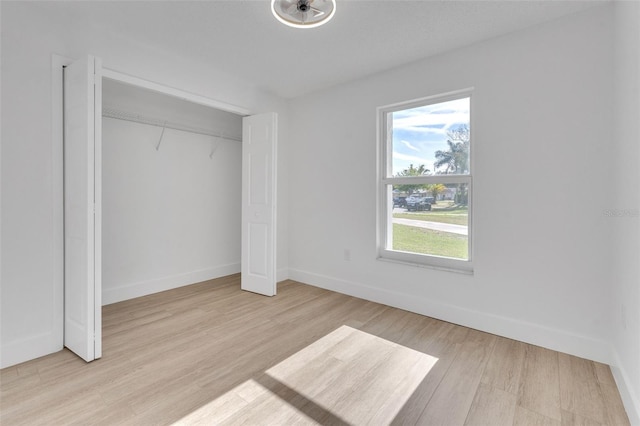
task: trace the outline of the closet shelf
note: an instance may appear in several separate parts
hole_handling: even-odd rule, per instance
[[[210,136],[223,139],[241,142],[243,140],[240,138],[222,133],[200,128],[173,123],[154,118],[115,109],[103,107],[102,116],[105,117],[144,124],[181,131]]]

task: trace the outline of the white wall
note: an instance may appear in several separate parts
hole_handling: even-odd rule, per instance
[[[116,33],[105,32],[88,22],[77,22],[64,7],[55,12],[36,2],[1,2],[2,108],[2,163],[1,168],[2,224],[1,258],[1,354],[0,365],[4,367],[58,350],[62,347],[62,332],[60,312],[56,309],[62,294],[59,259],[54,256],[59,247],[55,230],[59,220],[54,191],[56,153],[52,141],[52,53],[76,59],[91,54],[102,57],[105,67],[249,109],[253,112],[275,111],[279,113],[280,134],[279,165],[286,161],[287,113],[284,102],[259,90],[250,83],[219,72],[196,61],[177,56],[175,52],[164,52],[161,47],[142,45],[135,40],[123,39]],[[286,209],[280,209],[278,241],[278,268],[283,271],[287,263],[286,232]],[[280,189],[278,204],[286,204],[286,191]],[[284,170],[279,173],[279,183],[288,177]]]
[[[616,164],[613,183],[615,198],[611,206],[613,214],[608,219],[613,230],[613,266],[610,284],[613,295],[612,314],[612,341],[614,348],[613,370],[632,424],[640,424],[640,261],[640,157],[640,2],[617,2],[615,8],[615,80],[614,129],[611,140]]]
[[[601,7],[533,29],[482,43],[296,100],[288,106],[245,82],[159,48],[97,31],[90,22],[76,23],[71,14],[42,12],[37,3],[1,3],[2,123],[1,193],[2,216],[0,316],[1,366],[8,366],[61,348],[61,328],[53,305],[61,290],[56,285],[55,203],[52,186],[56,153],[52,149],[51,53],[77,58],[90,53],[102,57],[106,67],[260,112],[274,110],[280,112],[278,267],[283,278],[289,263],[292,278],[612,364],[632,422],[639,416],[628,408],[640,393],[639,353],[638,221],[632,218],[613,219],[602,212],[607,208],[638,208],[638,97],[626,89],[637,82],[638,4],[616,5],[615,22],[609,7]],[[469,276],[375,261],[375,107],[474,85],[476,101],[474,140],[478,170],[475,176],[475,275]],[[634,43],[613,45],[616,38],[636,38]],[[343,261],[343,248],[351,249],[352,261]],[[618,150],[613,160],[610,154],[612,145]]]
[[[578,15],[428,59],[292,101],[290,134],[295,135],[289,151],[290,195],[289,254],[291,278],[595,360],[610,362],[610,238],[603,212],[612,196],[611,134],[612,130],[612,15],[609,7],[598,7]],[[475,151],[474,222],[475,275],[471,276],[376,260],[376,107],[469,87],[474,87],[473,147]],[[351,261],[343,260],[344,248],[351,249]],[[312,125],[303,117],[313,117]]]
[[[109,118],[103,119],[103,255],[103,305],[239,272],[241,231],[239,208],[241,204],[241,142],[188,132],[154,126]],[[133,113],[241,139],[242,117],[105,80],[103,84],[103,102],[105,107]]]
[[[162,128],[112,119],[103,119],[103,303],[107,304],[239,272],[240,268],[240,244],[241,142],[221,141],[213,157],[208,157],[216,142],[211,137],[166,129],[159,150],[155,150]]]

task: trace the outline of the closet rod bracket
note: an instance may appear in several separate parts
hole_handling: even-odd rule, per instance
[[[155,148],[157,152],[158,150],[159,152],[159,148],[161,144],[166,127],[166,120],[163,125],[161,134],[158,142]]]

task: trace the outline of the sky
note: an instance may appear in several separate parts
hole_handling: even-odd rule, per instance
[[[416,168],[423,164],[432,172],[434,171],[435,153],[438,150],[448,151],[447,138],[447,131],[453,130],[464,124],[469,126],[470,114],[470,98],[464,98],[393,112],[393,159],[392,166],[394,175],[408,168],[411,163]]]

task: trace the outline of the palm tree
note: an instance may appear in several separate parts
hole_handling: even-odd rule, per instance
[[[396,174],[396,177],[419,176],[428,174],[431,170],[426,169],[426,165],[422,164],[416,168],[413,164],[410,164],[409,168],[405,169],[402,171]],[[394,185],[394,189],[405,192],[409,195],[418,190],[426,187],[424,184],[420,185],[403,184],[401,185]]]
[[[443,174],[464,174],[469,172],[469,158],[470,136],[469,126],[465,125],[461,125],[460,127],[447,133],[448,137],[447,143],[450,148],[446,151],[439,150],[435,152],[436,161],[434,165],[435,168],[446,166]]]
[[[446,167],[443,174],[464,174],[469,173],[470,131],[468,125],[461,125],[456,129],[452,130],[447,133],[448,137],[447,143],[449,147],[448,151],[439,150],[435,152],[436,161],[433,168]],[[468,184],[456,184],[457,188],[455,199],[456,203],[464,205],[468,203]]]
[[[405,169],[397,174],[396,176],[398,177],[413,176],[419,176],[427,174],[431,171],[425,168],[427,167],[423,164],[416,168],[413,164],[410,164],[409,168]]]

